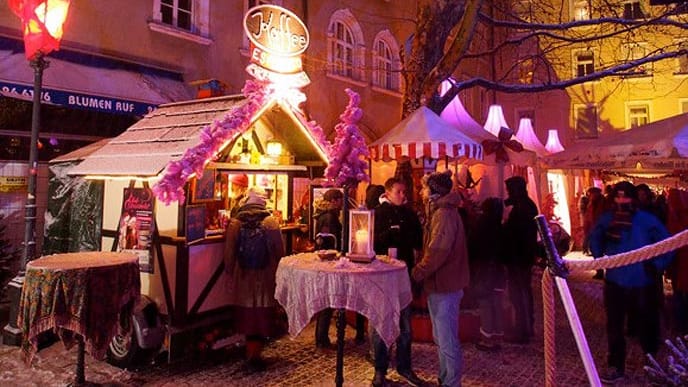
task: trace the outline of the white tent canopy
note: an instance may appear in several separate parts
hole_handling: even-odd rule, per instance
[[[583,141],[568,147],[565,151],[543,158],[546,167],[552,169],[605,169],[647,171],[683,170],[688,169],[688,114],[682,114],[617,133],[611,134],[595,141],[594,145],[587,141]]]
[[[486,130],[470,116],[457,96],[448,105],[440,115],[443,120],[454,126],[454,130],[462,133],[480,143],[485,140],[498,141],[497,137]],[[530,151],[515,152],[508,149],[507,152],[511,163],[515,165],[524,166],[530,166],[535,165],[535,154]],[[494,154],[483,156],[483,163],[491,165],[496,165]]]
[[[451,124],[443,120],[428,108],[423,105],[403,120],[378,140],[369,145],[372,160],[385,160],[398,159],[404,156],[414,159],[424,157],[439,159],[447,157],[451,159],[467,158],[481,160],[483,156],[482,146],[478,140],[474,139],[458,130]]]
[[[476,179],[480,178],[481,182],[477,190],[477,198],[484,198],[490,196],[504,197],[504,187],[503,180],[514,173],[514,166],[525,167],[536,167],[536,154],[528,150],[517,152],[507,148],[507,153],[510,165],[506,166],[496,161],[495,153],[485,155],[482,161],[468,160],[466,164],[470,165],[472,176]],[[497,137],[485,129],[470,116],[457,95],[441,113],[441,118],[454,126],[454,129],[481,143],[486,140],[491,141],[500,141]],[[532,168],[528,168],[529,194],[539,204],[539,185],[536,174]],[[457,178],[462,181],[466,179],[467,168],[459,172]]]

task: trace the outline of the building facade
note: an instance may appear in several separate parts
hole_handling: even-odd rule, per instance
[[[245,69],[249,60],[249,43],[243,31],[243,16],[250,7],[263,4],[277,4],[291,10],[305,22],[311,34],[310,45],[304,56],[304,67],[312,83],[303,89],[308,98],[303,107],[304,113],[331,133],[348,101],[344,88],[350,88],[361,94],[365,115],[361,122],[361,128],[368,141],[377,138],[399,121],[401,113],[401,81],[399,51],[412,32],[415,6],[412,2],[391,7],[388,1],[279,1],[239,0],[218,2],[207,0],[152,0],[131,2],[124,6],[118,2],[96,0],[88,2],[72,1],[60,50],[49,55],[50,67],[43,72],[42,124],[40,130],[40,165],[37,191],[38,215],[37,230],[42,230],[48,184],[47,161],[92,142],[119,134],[149,110],[162,103],[213,95],[240,93],[246,79],[250,78]],[[30,131],[32,71],[23,54],[20,19],[10,11],[6,0],[1,0],[0,6],[0,55],[0,101],[6,114],[0,115],[0,173],[5,177],[26,177]],[[12,234],[6,236],[18,247],[23,241],[23,205],[27,187],[20,184],[0,195],[0,211],[6,214]]]
[[[249,44],[242,27],[243,14],[253,6],[270,3],[290,9],[304,21],[310,33],[310,45],[302,59],[311,83],[303,89],[308,98],[301,108],[330,135],[349,99],[343,89],[350,88],[360,94],[364,115],[359,125],[366,141],[376,140],[401,120],[403,87],[402,52],[408,52],[415,27],[416,2],[341,0],[244,0],[222,1],[198,0],[147,0],[126,3],[96,0],[86,2],[72,1],[60,50],[48,56],[51,66],[44,72],[44,97],[41,158],[43,162],[99,139],[117,135],[152,108],[162,103],[220,94],[238,94],[249,76],[245,70],[249,60]],[[477,122],[484,123],[490,103],[503,104],[508,125],[516,129],[521,117],[531,117],[537,136],[544,142],[548,129],[558,129],[564,145],[579,141],[591,141],[615,130],[621,130],[688,111],[688,60],[685,56],[645,65],[627,73],[535,94],[493,92],[476,86],[459,94],[464,106]],[[543,36],[516,44],[493,55],[483,55],[465,60],[453,76],[461,80],[479,75],[489,79],[527,85],[537,82],[558,81],[584,75],[670,47],[685,47],[685,39],[673,26],[644,30],[633,29],[607,39],[557,45]],[[23,56],[19,18],[10,11],[6,0],[0,0],[0,99],[3,109],[0,118],[0,176],[25,176],[30,120],[31,69]],[[667,8],[651,7],[648,0],[542,2],[534,0],[509,0],[484,5],[484,11],[496,18],[557,24],[614,16],[642,22]],[[476,31],[471,50],[489,52],[491,47],[524,34],[519,28],[495,28],[481,24]],[[11,238],[20,244],[23,237],[23,190],[0,194],[0,208],[15,225],[16,235]],[[578,37],[609,32],[594,26],[574,27],[556,32],[564,36]],[[48,174],[44,166],[39,173],[38,203],[45,204]],[[684,13],[677,13],[672,20],[685,21]]]
[[[610,1],[588,0],[566,0],[562,2],[542,2],[527,0],[515,0],[512,5],[515,19],[548,25],[569,24],[569,28],[551,31],[557,38],[544,35],[514,49],[503,61],[507,66],[497,66],[503,71],[509,70],[515,58],[520,68],[521,84],[554,83],[611,71],[613,67],[639,61],[648,56],[685,48],[688,32],[684,27],[688,17],[688,8],[681,4],[651,5],[649,0],[626,0]],[[532,116],[538,137],[544,142],[548,129],[558,129],[564,146],[576,142],[591,142],[612,133],[688,112],[686,73],[688,69],[688,56],[682,56],[643,64],[612,75],[551,91],[535,94],[526,98],[521,94],[499,95],[498,99],[504,101],[507,120],[517,126],[519,117]],[[597,22],[607,18],[618,18],[629,23],[624,25]],[[510,32],[511,39],[525,32],[513,28]],[[654,26],[642,26],[660,18],[666,20]]]

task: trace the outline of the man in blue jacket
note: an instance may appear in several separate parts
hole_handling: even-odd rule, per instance
[[[637,335],[644,353],[655,355],[660,344],[660,305],[657,295],[655,282],[663,270],[670,264],[673,254],[669,253],[645,261],[606,270],[604,290],[604,300],[607,317],[608,355],[608,370],[600,375],[601,380],[609,385],[623,379],[625,370],[626,344],[624,334],[624,321],[630,313],[643,318],[637,319]],[[654,215],[639,209],[636,187],[628,181],[622,181],[614,185],[614,209],[603,214],[591,232],[590,249],[595,258],[627,252],[663,240],[669,236],[668,231]]]

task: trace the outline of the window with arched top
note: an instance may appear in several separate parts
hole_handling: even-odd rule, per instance
[[[394,37],[387,29],[377,34],[374,40],[372,58],[372,82],[374,87],[396,91],[400,90],[400,71],[401,63],[399,55],[399,47]]]
[[[348,9],[335,11],[330,19],[328,30],[328,74],[358,80],[364,80],[364,62],[365,46],[362,31],[359,24],[353,15]]]

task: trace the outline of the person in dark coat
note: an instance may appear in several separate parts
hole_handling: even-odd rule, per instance
[[[533,296],[531,280],[531,272],[535,262],[537,247],[537,227],[534,219],[538,213],[537,205],[528,197],[526,180],[520,176],[513,176],[505,181],[508,196],[505,202],[507,218],[504,224],[504,232],[505,260],[507,269],[509,297],[514,310],[514,335],[511,339],[516,343],[523,344],[528,343],[534,332],[533,326],[534,322]]]
[[[323,249],[337,249],[341,250],[342,225],[340,220],[341,212],[343,205],[343,194],[340,190],[332,188],[325,192],[318,206],[315,210],[314,219],[315,217],[315,227],[316,233],[324,233],[333,235],[335,238],[333,242],[329,237],[324,240],[326,244],[320,247]]]
[[[228,276],[228,304],[233,307],[234,327],[237,332],[246,335],[246,356],[247,366],[252,370],[262,370],[265,366],[261,354],[266,338],[274,335],[275,325],[275,319],[274,314],[277,303],[274,297],[276,282],[276,271],[280,259],[284,254],[284,248],[278,220],[270,216],[270,212],[266,208],[266,202],[261,192],[250,189],[238,205],[236,217],[230,219],[226,231],[225,250],[224,254],[225,270]],[[267,265],[262,268],[242,268],[239,262],[238,252],[240,243],[240,229],[244,223],[258,223],[265,230],[268,247],[269,259]]]
[[[418,218],[414,211],[406,205],[406,187],[401,179],[389,178],[384,185],[385,192],[379,199],[380,205],[375,209],[374,248],[376,254],[387,255],[390,248],[397,248],[397,258],[405,262],[410,273],[415,263],[415,258],[423,248],[422,227]],[[411,305],[400,311],[400,334],[396,342],[397,346],[396,355],[398,373],[415,385],[422,384],[422,380],[413,372],[411,365],[411,343],[412,339],[411,324]],[[383,384],[389,364],[388,348],[377,332],[373,330],[371,337],[374,348],[375,375],[373,381],[373,386],[379,386]]]
[[[343,194],[340,190],[332,188],[325,192],[319,205],[315,210],[315,232],[334,235],[334,241],[329,238],[324,238],[321,247],[323,249],[341,249],[342,225],[340,221],[340,215],[343,204]],[[329,338],[329,329],[331,320],[333,313],[333,309],[327,308],[318,313],[316,318],[315,341],[317,348],[329,349],[333,347]]]
[[[474,296],[478,299],[480,311],[480,338],[476,345],[479,350],[497,350],[500,346],[499,342],[503,334],[503,320],[502,299],[506,285],[506,269],[504,265],[504,253],[503,249],[504,233],[502,225],[503,209],[503,201],[499,198],[491,197],[485,199],[481,204],[481,212],[475,225],[469,229],[469,261],[471,269],[471,289]]]

